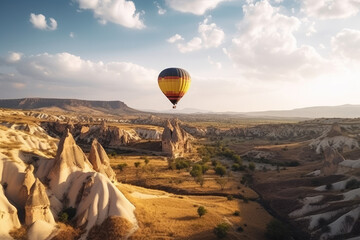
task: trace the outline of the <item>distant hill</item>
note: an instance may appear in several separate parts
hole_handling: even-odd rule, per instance
[[[313,118],[360,118],[360,105],[355,105],[345,104],[347,105],[333,106],[319,106],[313,107],[301,108],[290,110],[265,111],[257,112],[252,112],[242,113],[248,116],[257,117],[290,117]]]
[[[118,101],[95,101],[89,100],[67,99],[45,98],[24,98],[20,99],[0,99],[0,107],[5,108],[18,109],[31,110],[42,109],[40,110],[59,111],[63,111],[80,113],[93,114],[116,114],[114,115],[123,114],[133,114],[142,113],[139,111],[131,108],[127,106],[124,102]]]

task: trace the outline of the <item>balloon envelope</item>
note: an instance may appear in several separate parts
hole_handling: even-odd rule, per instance
[[[166,68],[168,69],[165,69],[159,74],[158,79],[158,83],[161,90],[174,106],[178,103],[178,102],[185,94],[188,90],[190,86],[191,80],[191,78],[189,74],[186,70],[179,68]]]

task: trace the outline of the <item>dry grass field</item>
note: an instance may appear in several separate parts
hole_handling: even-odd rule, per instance
[[[225,197],[211,196],[199,196],[179,195],[157,190],[151,190],[127,184],[121,184],[117,186],[124,194],[136,207],[135,213],[138,221],[139,229],[130,239],[215,239],[216,237],[213,232],[214,227],[220,223],[226,222],[232,226],[226,239],[265,239],[264,235],[266,225],[272,218],[258,203],[250,201],[246,203],[238,199],[229,200]],[[204,216],[199,217],[197,210],[199,206],[204,206],[207,212]],[[235,216],[235,211],[239,211],[239,216]],[[244,230],[239,232],[240,227]]]

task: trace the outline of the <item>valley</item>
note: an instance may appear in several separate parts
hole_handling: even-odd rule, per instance
[[[99,239],[101,234],[102,239],[214,239],[222,237],[215,229],[222,223],[225,227],[225,239],[275,239],[273,234],[282,234],[283,239],[291,238],[298,239],[352,239],[360,234],[359,205],[359,149],[360,119],[320,119],[300,121],[287,119],[252,120],[240,118],[231,120],[217,116],[217,126],[211,125],[206,117],[195,115],[179,115],[177,120],[174,116],[149,114],[139,115],[77,114],[61,111],[0,109],[0,136],[2,200],[2,236],[6,239],[38,239],[39,235],[50,239],[60,239],[66,229],[66,239]],[[199,216],[197,211],[200,206],[206,209],[204,216]],[[277,233],[271,233],[272,228],[277,229],[276,224],[281,226]]]

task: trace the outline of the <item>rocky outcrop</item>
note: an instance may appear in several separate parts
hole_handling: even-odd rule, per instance
[[[21,226],[18,217],[17,213],[17,209],[9,202],[5,195],[2,184],[0,186],[0,238],[6,240],[11,239],[13,238],[9,235],[9,231],[15,228],[19,228]]]
[[[107,155],[107,154],[101,145],[97,140],[98,139],[94,139],[92,143],[90,152],[89,156],[89,160],[92,165],[94,170],[105,175],[106,176],[112,181],[116,181],[116,175],[110,165],[110,161]]]
[[[258,138],[262,138],[270,140],[302,139],[310,139],[318,137],[328,128],[328,126],[319,124],[304,123],[302,124],[265,124],[252,127],[239,127],[227,129],[221,129],[214,127],[196,127],[184,125],[182,126],[184,130],[194,136],[199,137],[228,136],[229,137],[239,137],[251,139]]]
[[[325,157],[325,158],[321,171],[322,175],[327,176],[332,175],[337,173],[339,167],[339,163],[343,162],[345,159],[336,149],[329,147],[324,151]]]
[[[131,129],[124,129],[120,127],[116,126],[108,126],[103,120],[102,124],[89,126],[90,125],[84,125],[75,127],[74,131],[74,135],[78,142],[83,143],[90,143],[96,138],[103,146],[112,147],[116,147],[126,145],[132,142],[139,141],[141,139],[138,135],[135,130]]]
[[[95,225],[100,225],[104,220],[110,216],[117,216],[125,218],[134,226],[136,223],[136,219],[134,213],[135,208],[116,187],[105,175],[94,172],[89,172],[78,175],[76,179],[71,186],[67,194],[67,199],[69,199],[68,207],[69,206],[77,209],[75,218],[76,226],[85,229],[86,233],[84,235],[86,236],[87,232]]]
[[[342,131],[339,125],[340,124],[334,123],[331,128],[327,131],[325,131],[323,135],[311,142],[309,146],[313,149],[319,154],[324,152],[325,150],[326,149],[330,147],[335,149],[340,152],[345,152],[359,148],[359,145],[357,140],[351,137],[349,137],[347,133]]]
[[[47,222],[51,224],[55,224],[54,218],[51,212],[50,207],[50,202],[46,192],[46,190],[44,186],[39,179],[36,179],[35,182],[31,188],[30,194],[26,202],[25,209],[25,223],[26,225],[30,225],[39,220]]]
[[[263,159],[270,160],[275,158],[275,153],[268,151],[254,150],[252,150],[245,153],[244,156],[245,157],[249,159],[254,159],[259,160]]]
[[[93,171],[91,164],[88,160],[86,156],[81,149],[76,143],[74,139],[69,130],[66,130],[65,133],[59,143],[58,150],[55,158],[54,165],[50,171],[48,177],[50,181],[49,185],[55,195],[59,200],[63,199],[64,195],[67,191],[69,187],[73,184],[73,180],[77,174],[86,172]]]
[[[162,135],[162,132],[156,129],[138,128],[135,129],[135,130],[138,135],[141,139],[152,140],[160,140]]]
[[[19,196],[21,200],[21,206],[25,206],[27,200],[30,194],[31,187],[32,187],[35,181],[35,178],[33,173],[34,169],[35,168],[31,165],[29,165],[25,170],[25,175],[22,187],[21,187]]]
[[[186,132],[181,128],[180,128],[178,120],[174,120],[172,121],[167,121],[162,135],[162,151],[167,154],[173,157],[180,157],[184,155],[184,153],[190,152],[191,150],[190,139],[191,135]]]
[[[110,180],[107,175],[96,173],[91,164],[82,151],[80,147],[76,145],[75,141],[68,130],[60,141],[59,146],[54,165],[48,176],[50,189],[54,194],[56,198],[61,200],[63,209],[71,207],[76,209],[76,214],[73,220],[77,227],[84,229],[84,233],[81,239],[85,239],[88,232],[94,225],[100,225],[104,220],[110,216],[118,216],[126,218],[131,224],[136,225],[136,219],[133,212],[135,208],[116,187]],[[112,176],[108,168],[108,159],[104,161],[106,154],[99,143],[94,142],[91,157],[97,168]]]

